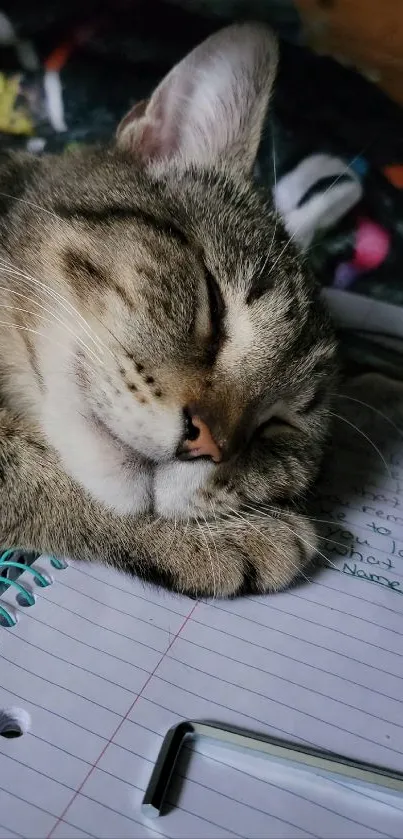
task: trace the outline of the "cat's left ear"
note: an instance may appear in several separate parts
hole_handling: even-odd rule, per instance
[[[121,122],[117,135],[118,146],[132,152],[135,157],[145,163],[164,160],[182,165],[219,165],[224,162],[233,166],[245,174],[250,174],[256,156],[267,106],[276,71],[278,51],[276,38],[270,30],[260,25],[250,23],[231,26],[216,33],[201,44],[172,69],[158,87],[147,103],[138,103]]]

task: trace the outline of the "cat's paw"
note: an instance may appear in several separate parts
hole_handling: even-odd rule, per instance
[[[236,517],[234,522],[237,528],[233,538],[240,550],[242,549],[246,557],[242,590],[248,593],[261,593],[285,589],[297,578],[308,579],[305,570],[312,560],[317,550],[317,535],[314,527],[307,517],[294,513],[282,513],[281,518],[273,518],[263,513]]]
[[[219,517],[213,521],[201,520],[186,523],[181,527],[160,522],[161,535],[154,529],[157,564],[170,574],[173,587],[182,592],[197,596],[230,597],[245,593],[261,593],[285,589],[297,576],[304,576],[304,569],[315,554],[317,539],[314,529],[307,518],[294,513],[284,513],[281,518],[273,518],[265,514],[247,515],[237,513],[231,516]]]

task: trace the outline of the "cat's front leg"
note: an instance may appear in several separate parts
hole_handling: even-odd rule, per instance
[[[2,410],[0,416],[0,545],[4,547],[22,546],[28,549],[90,561],[101,561],[146,580],[159,582],[172,589],[197,596],[230,596],[249,591],[273,591],[286,587],[303,568],[315,549],[316,539],[312,526],[305,518],[294,513],[284,512],[281,520],[262,514],[218,518],[215,523],[197,520],[177,521],[151,516],[119,516],[94,500],[63,471],[55,451],[50,449],[39,434]]]

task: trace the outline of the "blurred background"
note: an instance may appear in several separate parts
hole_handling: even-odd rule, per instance
[[[271,191],[290,234],[305,252],[329,302],[339,326],[347,372],[375,368],[403,378],[403,18],[401,0],[295,0],[105,0],[72,0],[67,4],[46,1],[0,0],[0,149],[24,148],[35,153],[69,151],[81,143],[110,142],[122,116],[136,101],[146,98],[160,79],[191,48],[217,28],[239,19],[257,19],[272,25],[282,39],[279,73],[256,166],[256,178]]]

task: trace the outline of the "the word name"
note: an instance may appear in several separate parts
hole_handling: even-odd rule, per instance
[[[357,565],[357,563],[350,563],[344,562],[342,572],[354,577],[358,577],[390,589],[395,592],[403,595],[403,591],[399,580],[391,580],[386,577],[385,576],[370,572]]]

